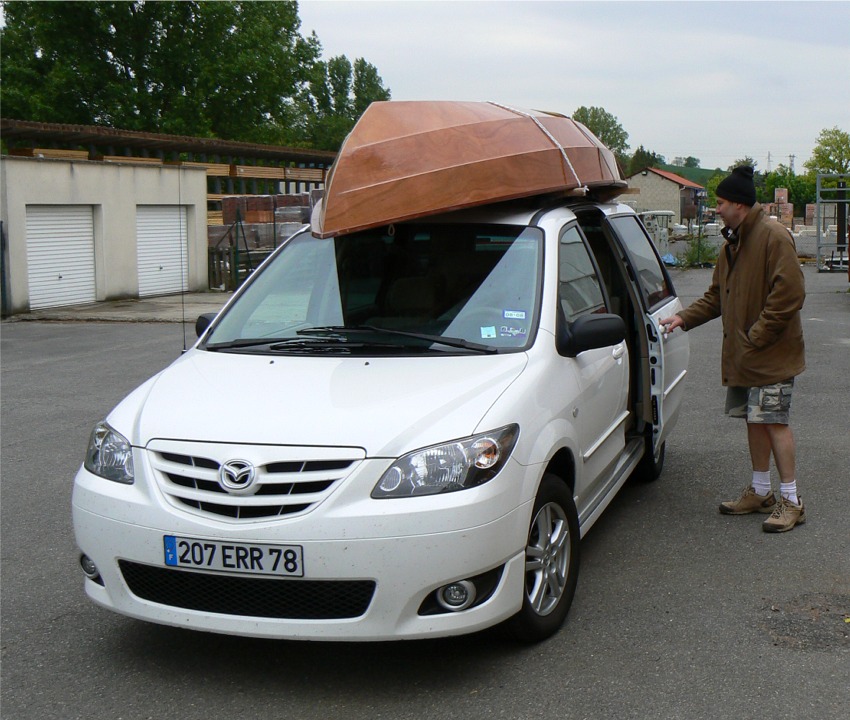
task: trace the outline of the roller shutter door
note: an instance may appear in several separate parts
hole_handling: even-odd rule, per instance
[[[185,207],[171,206],[137,206],[137,245],[139,297],[178,293],[187,290],[188,277],[187,215]]]
[[[30,205],[26,209],[27,258],[30,308],[34,309],[96,302],[96,295],[93,219],[92,207],[87,205],[69,206],[46,206]]]

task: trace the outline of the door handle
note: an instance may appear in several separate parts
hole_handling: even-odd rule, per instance
[[[614,347],[612,354],[613,358],[619,360],[624,356],[626,348],[624,342]]]

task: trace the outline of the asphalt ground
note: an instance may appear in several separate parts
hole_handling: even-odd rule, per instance
[[[723,416],[724,393],[719,380],[720,322],[693,330],[685,407],[668,445],[666,467],[661,479],[651,484],[628,483],[583,541],[578,591],[567,624],[554,638],[535,646],[516,646],[494,632],[423,642],[356,644],[278,642],[212,635],[147,624],[101,610],[84,597],[70,521],[70,488],[92,425],[135,386],[178,356],[198,312],[217,309],[224,296],[159,300],[160,308],[125,300],[136,312],[106,302],[65,316],[18,318],[0,325],[0,469],[2,648],[0,711],[4,720],[61,719],[179,720],[296,718],[407,719],[454,717],[529,719],[847,719],[850,702],[850,301],[846,274],[820,274],[806,267],[808,297],[803,313],[809,367],[796,383],[791,419],[798,441],[798,480],[809,518],[806,524],[779,536],[761,532],[762,516],[727,517],[716,512],[718,502],[736,494],[750,480],[744,426]],[[686,304],[708,286],[709,270],[674,271],[676,288]],[[180,325],[185,307],[189,326]]]
[[[230,298],[233,293],[215,292],[210,291],[136,299],[114,300],[81,305],[42,309],[15,315],[8,318],[7,322],[127,322],[187,323],[194,326],[195,319],[202,313],[217,312]]]

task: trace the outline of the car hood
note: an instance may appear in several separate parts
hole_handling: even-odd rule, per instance
[[[145,446],[153,439],[164,439],[228,443],[359,447],[372,457],[395,457],[416,448],[474,434],[486,411],[527,366],[526,354],[393,358],[274,357],[192,350],[131,394],[110,414],[109,423],[138,446]]]

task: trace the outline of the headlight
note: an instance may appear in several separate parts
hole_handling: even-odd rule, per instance
[[[132,454],[132,448],[128,440],[114,430],[107,423],[103,422],[97,425],[92,432],[84,464],[85,468],[92,473],[106,479],[125,484],[132,484],[134,480],[134,472]]]
[[[517,440],[519,429],[518,425],[510,425],[494,431],[447,443],[418,450],[401,457],[384,473],[370,495],[374,498],[394,498],[426,495],[463,490],[481,485],[496,476],[507,460]]]

